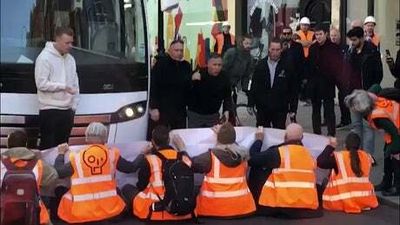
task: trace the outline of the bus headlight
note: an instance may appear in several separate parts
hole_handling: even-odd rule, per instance
[[[144,115],[146,111],[146,101],[141,101],[143,102],[140,102],[124,106],[121,108],[116,112],[112,114],[111,119],[111,123],[115,123],[122,122],[130,120],[136,119]]]

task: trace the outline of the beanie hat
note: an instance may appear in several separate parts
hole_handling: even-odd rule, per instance
[[[234,128],[230,123],[226,123],[220,127],[220,129],[217,135],[217,139],[218,143],[223,144],[230,144],[235,143],[236,137],[235,129]]]

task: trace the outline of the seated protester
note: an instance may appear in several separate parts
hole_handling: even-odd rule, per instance
[[[153,146],[151,153],[146,155],[141,161],[138,176],[137,189],[139,192],[133,197],[132,206],[134,215],[140,219],[147,219],[153,221],[184,220],[192,219],[193,211],[185,215],[176,216],[168,212],[165,205],[161,200],[166,200],[167,195],[166,184],[164,179],[165,175],[162,171],[164,160],[175,160],[180,158],[188,167],[191,167],[191,161],[185,152],[178,151],[169,145],[170,142],[169,135],[170,130],[164,126],[157,126],[152,132],[152,137],[151,141]],[[124,195],[133,192],[128,189],[134,189],[131,187],[127,186],[123,188]],[[194,195],[193,198],[193,205],[194,203]]]
[[[197,200],[196,213],[200,216],[220,217],[225,218],[246,216],[254,213],[256,208],[246,180],[248,155],[247,151],[235,143],[236,135],[234,128],[230,123],[226,123],[216,128],[217,136],[217,145],[213,149],[198,156],[193,158],[193,168],[195,173],[204,173],[205,175]]]
[[[4,177],[7,171],[6,167],[3,163],[3,160],[8,159],[17,167],[24,167],[28,165],[32,160],[36,161],[36,164],[33,169],[33,173],[35,174],[37,182],[39,189],[43,187],[48,187],[52,185],[56,181],[58,177],[55,169],[37,157],[34,152],[33,152],[27,148],[26,149],[28,138],[25,132],[21,131],[15,131],[9,135],[8,140],[8,148],[10,149],[2,154],[0,185],[1,186]],[[40,224],[51,224],[47,209],[41,199],[39,203],[40,209]]]
[[[384,153],[384,176],[382,182],[375,187],[375,191],[382,191],[382,195],[387,196],[399,196],[400,190],[400,110],[400,91],[396,88],[387,88],[383,89],[378,85],[373,85],[368,91],[360,90],[356,90],[345,98],[345,102],[351,111],[357,112],[362,114],[372,128],[377,129],[381,129],[385,131],[384,142],[385,140]],[[394,190],[392,189],[393,183],[393,177],[394,179]]]
[[[287,126],[285,134],[284,143],[271,147],[265,151],[260,152],[264,135],[261,131],[257,132],[256,137],[257,139],[251,147],[249,164],[251,167],[249,178],[249,184],[257,205],[257,214],[268,216],[281,216],[287,218],[313,218],[322,216],[322,211],[318,207],[318,202],[315,171],[316,167],[315,162],[308,149],[302,145],[303,129],[300,125],[293,123]]]
[[[139,155],[132,163],[120,156],[119,148],[110,148],[105,145],[108,136],[107,129],[102,123],[92,122],[87,128],[85,134],[86,138],[86,142],[89,146],[84,148],[78,152],[70,152],[69,155],[70,162],[64,164],[64,155],[69,149],[67,144],[61,144],[58,148],[59,154],[55,161],[55,166],[60,178],[71,177],[71,186],[69,191],[62,196],[61,201],[58,207],[58,216],[63,220],[69,223],[80,223],[98,221],[104,220],[119,216],[125,210],[125,204],[123,200],[117,193],[117,183],[115,179],[116,170],[126,173],[132,173],[137,171],[138,164],[144,155]]]
[[[188,127],[191,128],[212,127],[219,123],[220,117],[219,111],[222,104],[223,110],[223,117],[228,120],[229,116],[229,112],[233,111],[231,92],[231,87],[229,79],[226,73],[222,71],[222,59],[220,55],[212,54],[208,60],[207,64],[207,68],[193,74],[192,77],[192,85],[190,93],[190,100],[188,104]]]
[[[346,149],[342,151],[334,151],[336,146],[336,140],[332,141],[328,147],[320,154],[317,160],[318,167],[325,169],[332,169],[329,181],[323,193],[322,199],[324,209],[338,211],[343,211],[347,213],[359,213],[363,210],[369,210],[369,209],[378,207],[378,202],[374,192],[374,188],[372,184],[369,180],[369,176],[373,160],[370,155],[360,148],[361,139],[356,133],[349,133],[345,141],[345,145]]]

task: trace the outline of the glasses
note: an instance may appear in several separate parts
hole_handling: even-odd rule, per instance
[[[289,32],[284,32],[281,34],[286,35],[291,35],[293,33]]]

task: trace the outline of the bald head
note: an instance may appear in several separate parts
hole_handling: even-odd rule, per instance
[[[303,137],[303,129],[299,124],[295,123],[291,123],[286,127],[285,136],[285,142],[292,141],[301,141]]]
[[[360,19],[356,19],[351,22],[351,27],[352,29],[356,27],[363,27],[363,24],[361,20]]]

